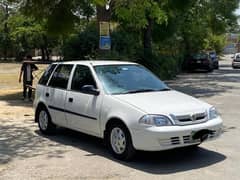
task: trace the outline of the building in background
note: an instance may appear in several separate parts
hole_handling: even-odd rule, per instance
[[[227,42],[223,52],[225,54],[234,54],[238,52],[240,52],[239,34],[228,33],[226,36],[226,40]]]

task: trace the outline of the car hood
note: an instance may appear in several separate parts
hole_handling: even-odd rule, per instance
[[[211,106],[210,105],[190,96],[173,90],[169,91],[151,92],[140,93],[130,94],[119,95],[115,95],[113,96],[123,102],[127,103],[143,111],[148,114],[160,114],[167,115],[171,114],[178,115],[182,115],[192,113],[206,112]]]

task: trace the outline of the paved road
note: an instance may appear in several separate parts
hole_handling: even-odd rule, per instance
[[[42,136],[39,132],[37,127],[32,121],[33,117],[33,113],[28,104],[22,104],[18,102],[6,101],[8,102],[1,101],[0,120],[0,180],[55,179],[155,179],[168,180],[173,179],[184,180],[188,179],[195,180],[221,179],[236,180],[240,178],[240,119],[240,70],[233,70],[230,66],[230,60],[221,61],[221,69],[209,74],[201,73],[185,74],[181,75],[175,80],[167,83],[172,87],[206,101],[216,106],[224,120],[224,135],[218,140],[202,144],[197,151],[191,151],[186,149],[163,152],[152,153],[146,152],[140,152],[133,161],[128,163],[115,160],[107,152],[101,140],[78,133],[67,130],[59,130],[57,135],[49,137]]]

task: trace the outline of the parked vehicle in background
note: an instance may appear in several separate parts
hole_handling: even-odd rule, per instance
[[[235,70],[235,68],[240,68],[240,53],[236,53],[232,58],[233,58],[232,65],[232,66]]]
[[[212,72],[214,69],[214,62],[208,53],[204,52],[199,52],[201,53],[194,54],[187,58],[185,61],[184,65],[186,70],[190,71],[201,70],[206,70],[208,72]]]
[[[213,65],[214,69],[219,69],[219,62],[218,57],[215,51],[209,51],[208,53],[210,58],[213,62]]]
[[[35,110],[35,120],[38,124],[41,132],[45,134],[51,134],[57,126],[65,127],[104,139],[108,147],[114,156],[119,159],[126,160],[132,157],[136,150],[157,151],[190,146],[197,146],[203,142],[217,138],[222,133],[222,120],[217,111],[213,106],[192,97],[171,89],[166,85],[157,77],[148,70],[139,64],[128,62],[106,61],[76,61],[74,62],[67,62],[55,63],[48,68],[41,78],[37,86],[34,104]]]

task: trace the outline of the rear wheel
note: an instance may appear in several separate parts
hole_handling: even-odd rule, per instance
[[[122,160],[130,160],[134,155],[136,151],[133,146],[132,143],[132,141],[130,133],[126,127],[121,123],[111,124],[107,131],[107,143],[108,147],[115,158]]]
[[[37,119],[36,120],[38,123],[39,128],[42,133],[45,134],[50,134],[54,133],[54,132],[56,128],[56,127],[52,122],[51,117],[49,113],[46,108],[42,107],[35,113],[37,113],[36,116]]]

